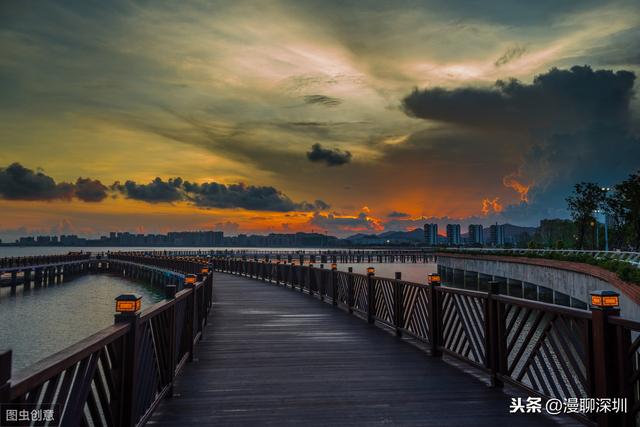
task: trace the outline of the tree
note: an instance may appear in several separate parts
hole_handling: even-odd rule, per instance
[[[626,180],[615,186],[615,194],[618,212],[624,219],[625,225],[625,230],[627,233],[629,243],[636,251],[640,249],[640,170],[638,172],[629,176]]]
[[[589,182],[582,182],[574,186],[574,190],[571,196],[566,199],[571,216],[576,223],[578,228],[577,243],[578,248],[584,249],[587,232],[590,228],[591,224],[597,224],[594,215],[594,211],[598,210],[603,204],[605,193],[598,184]]]
[[[609,237],[610,247],[620,249],[624,248],[629,234],[626,219],[627,215],[623,200],[623,196],[617,187],[614,187],[612,194],[605,198],[604,211],[605,211]]]

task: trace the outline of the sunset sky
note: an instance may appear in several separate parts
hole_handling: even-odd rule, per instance
[[[575,182],[589,179],[609,186],[640,168],[639,102],[633,91],[640,65],[640,5],[635,1],[392,1],[95,1],[77,1],[0,1],[0,239],[31,233],[94,235],[110,231],[165,232],[171,230],[220,229],[228,233],[319,231],[342,236],[363,232],[413,229],[428,221],[490,224],[496,221],[535,226],[542,217],[566,217],[564,199]]]

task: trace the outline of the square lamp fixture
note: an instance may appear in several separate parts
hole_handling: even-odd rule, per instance
[[[619,307],[619,294],[613,291],[607,290],[601,290],[599,291],[594,291],[590,293],[591,301],[591,306],[598,308],[614,308]]]
[[[115,298],[116,304],[116,312],[121,313],[133,313],[139,311],[141,308],[141,297],[134,294],[122,294]]]
[[[435,283],[440,284],[441,280],[441,278],[439,274],[429,274],[428,277],[428,284],[433,284]]]

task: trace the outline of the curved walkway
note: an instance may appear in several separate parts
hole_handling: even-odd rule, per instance
[[[148,424],[165,426],[210,425],[274,425],[335,426],[339,425],[464,426],[534,426],[557,425],[552,419],[539,414],[509,415],[510,397],[498,389],[489,388],[473,376],[439,359],[431,357],[419,349],[351,315],[299,292],[241,277],[217,273],[214,277],[214,308],[193,363],[188,365],[176,382],[174,397],[163,401],[156,410]],[[564,425],[573,423],[566,419]]]

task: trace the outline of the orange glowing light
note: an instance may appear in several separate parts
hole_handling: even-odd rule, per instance
[[[595,295],[591,295],[591,305],[598,307],[615,307],[619,306],[619,298],[617,295],[607,296]]]
[[[430,274],[428,277],[428,283],[431,284],[435,283],[439,283],[441,282],[441,278],[439,274]]]
[[[371,275],[375,274],[375,268],[370,266],[371,267],[368,267],[366,271],[367,271],[367,274]]]
[[[141,297],[131,294],[127,294],[118,296],[115,300],[116,304],[115,310],[119,313],[127,313],[136,312],[140,310],[141,306]]]
[[[197,279],[197,276],[194,274],[190,274],[185,276],[184,281],[185,284],[195,284]]]

